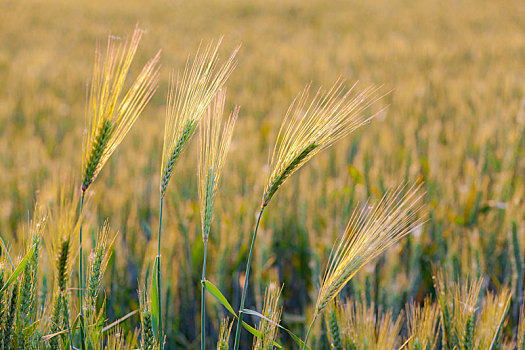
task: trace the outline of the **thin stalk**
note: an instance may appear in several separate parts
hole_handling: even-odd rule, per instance
[[[162,319],[161,285],[161,241],[162,225],[163,203],[163,197],[161,194],[160,205],[159,231],[158,238],[158,252],[157,257],[158,261],[157,268],[157,279],[158,301],[158,308],[159,312],[158,317],[158,340],[162,350],[163,346],[163,342]]]
[[[253,235],[245,272],[245,276],[244,283],[239,312],[239,316],[236,330],[236,334],[234,346],[234,350],[238,350],[240,345],[240,339],[242,323],[244,306],[247,290],[249,278],[252,255],[255,242],[260,221],[265,207],[262,207],[257,220]]]
[[[305,350],[307,346],[308,339],[313,326],[315,322],[318,315],[317,313],[316,313],[313,318],[311,323],[308,329],[304,342],[304,344],[302,349]]]
[[[83,350],[85,350],[85,329],[84,316],[83,297],[84,293],[83,284],[83,251],[82,218],[82,214],[83,206],[85,195],[85,190],[82,191],[79,212],[80,210],[79,241],[79,300],[80,310],[81,332],[80,330],[81,338],[81,346]],[[73,347],[72,340],[70,346]]]
[[[205,350],[206,339],[205,330],[205,315],[206,317],[205,308],[205,290],[204,283],[206,279],[206,272],[207,250],[207,239],[204,239],[204,255],[202,275],[201,288],[201,350]]]

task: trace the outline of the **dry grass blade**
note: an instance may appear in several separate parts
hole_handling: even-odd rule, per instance
[[[364,115],[365,110],[382,97],[378,92],[380,88],[370,87],[359,93],[354,92],[356,83],[349,90],[345,89],[343,80],[338,80],[326,93],[319,89],[311,100],[310,96],[310,86],[306,87],[303,92],[298,95],[289,108],[280,129],[270,163],[270,172],[264,193],[262,206],[265,207],[285,180],[317,153],[329,147],[339,140],[370,120],[374,115],[368,117]]]
[[[182,75],[172,76],[167,100],[167,111],[161,169],[161,182],[160,191],[163,198],[172,173],[174,166],[187,143],[193,134],[197,126],[215,95],[224,84],[236,65],[235,57],[238,51],[239,47],[234,50],[228,59],[222,66],[218,67],[218,51],[221,43],[220,39],[215,46],[211,42],[203,51],[199,49],[192,63],[188,61]]]
[[[143,31],[136,27],[131,40],[123,42],[119,39],[109,36],[105,58],[97,48],[87,114],[89,129],[84,142],[82,164],[83,173],[82,190],[85,191],[94,180],[108,159],[128,132],[149,101],[156,89],[159,75],[157,63],[160,57],[160,52],[146,64],[128,91],[122,96],[126,79],[132,62],[137,50]]]
[[[335,297],[352,277],[356,274],[358,270],[400,239],[422,224],[422,219],[418,215],[421,209],[421,200],[424,195],[420,185],[412,185],[409,189],[402,185],[395,191],[385,194],[379,203],[373,208],[366,206],[361,209],[355,210],[342,237],[333,248],[318,296],[314,317],[320,313]]]
[[[222,122],[224,106],[226,94],[225,90],[221,90],[216,96],[213,102],[210,106],[200,125],[200,162],[198,176],[199,174],[199,196],[201,212],[201,219],[203,239],[207,240],[213,215],[213,208],[214,198],[231,140],[235,123],[237,119],[239,111],[239,107],[235,108],[224,125]]]

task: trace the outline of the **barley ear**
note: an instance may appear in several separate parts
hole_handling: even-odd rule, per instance
[[[234,322],[232,319],[231,323],[228,318],[221,320],[220,330],[219,333],[219,337],[217,345],[217,350],[228,350],[230,349],[229,344],[229,340],[231,332],[232,327]]]
[[[110,229],[108,220],[106,220],[100,229],[97,236],[97,243],[91,255],[92,259],[91,264],[88,282],[88,288],[86,296],[87,300],[86,304],[88,308],[92,312],[95,310],[96,302],[99,292],[103,276],[110,258],[113,241],[109,241],[109,233]]]
[[[89,126],[83,145],[82,168],[82,191],[85,192],[97,176],[111,155],[129,131],[157,89],[159,73],[158,68],[158,62],[160,58],[160,52],[145,65],[127,92],[124,92],[124,85],[143,33],[137,26],[130,41],[121,42],[118,38],[109,36],[105,58],[97,48],[93,74],[86,115],[87,122]]]
[[[337,304],[333,302],[328,312],[327,325],[329,332],[329,337],[331,345],[331,349],[336,350],[344,350],[341,338],[340,329],[338,321],[338,312],[339,312]]]
[[[152,323],[152,317],[150,307],[150,302],[143,291],[139,290],[140,307],[141,329],[141,350],[154,350],[156,346]]]
[[[342,289],[362,267],[422,224],[424,219],[419,215],[421,211],[421,201],[424,194],[420,184],[409,187],[401,186],[394,191],[385,194],[378,204],[373,207],[366,206],[361,209],[355,210],[343,235],[333,247],[318,295],[314,315],[314,319],[339,293]]]
[[[270,170],[263,195],[261,207],[266,207],[281,185],[296,171],[317,153],[328,148],[373,118],[375,114],[369,117],[365,116],[364,112],[382,97],[378,92],[380,88],[370,87],[359,93],[354,92],[355,84],[347,90],[342,79],[338,79],[328,91],[318,90],[311,99],[309,85],[296,97],[289,108],[281,125],[270,161]]]
[[[235,57],[240,47],[237,47],[222,66],[218,67],[218,51],[221,44],[221,40],[216,44],[210,43],[203,50],[199,49],[192,61],[188,60],[182,74],[171,75],[168,94],[162,160],[161,165],[160,194],[164,197],[175,166],[181,155],[195,131],[197,126],[217,93],[223,87],[236,65]]]

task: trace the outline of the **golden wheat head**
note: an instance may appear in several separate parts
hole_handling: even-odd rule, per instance
[[[262,335],[262,337],[254,337],[252,350],[260,350],[273,349],[276,336],[277,336],[277,326],[280,322],[282,313],[282,307],[280,307],[279,302],[282,290],[282,286],[278,288],[275,283],[271,283],[267,288],[265,294],[265,300],[262,314],[269,320],[261,319],[257,329]]]
[[[89,130],[84,140],[82,164],[83,173],[82,190],[85,191],[94,180],[108,159],[123,139],[145,107],[156,90],[159,76],[158,67],[160,52],[146,64],[128,91],[124,93],[124,87],[127,76],[143,33],[137,26],[130,41],[123,42],[119,39],[109,36],[105,58],[97,48],[87,111]]]
[[[331,300],[333,300],[350,279],[366,264],[379,255],[389,247],[423,223],[419,214],[421,207],[421,200],[424,194],[420,185],[400,186],[395,190],[384,195],[378,204],[374,208],[366,206],[361,209],[355,210],[349,222],[343,235],[333,248],[321,286],[316,304],[315,315],[322,311]]]
[[[339,140],[370,120],[374,115],[367,117],[363,112],[381,97],[378,93],[379,87],[370,87],[359,93],[354,92],[356,83],[349,90],[345,89],[343,80],[339,79],[326,93],[319,89],[311,99],[309,85],[294,100],[288,110],[279,132],[270,163],[270,171],[263,197],[262,208],[267,205],[279,187],[283,184],[286,179],[317,153],[329,147]]]
[[[201,211],[201,221],[203,238],[207,240],[212,219],[213,213],[214,198],[222,171],[233,133],[234,126],[238,116],[239,111],[239,107],[236,107],[227,120],[222,126],[223,113],[226,94],[226,90],[220,90],[209,107],[199,127],[200,131],[200,153],[199,178],[199,196]]]
[[[438,334],[437,330],[439,318],[439,311],[438,304],[432,302],[431,298],[425,298],[423,306],[418,305],[413,301],[408,304],[406,308],[407,320],[407,325],[409,338],[406,343],[406,349],[414,349],[419,346],[422,349],[434,349],[437,341]]]
[[[167,100],[167,109],[161,169],[161,178],[160,191],[163,198],[172,175],[174,166],[189,140],[192,136],[197,126],[215,95],[224,84],[236,65],[235,57],[238,51],[239,47],[234,50],[228,59],[222,66],[218,67],[218,51],[221,43],[221,39],[217,44],[210,43],[202,52],[199,48],[192,63],[188,61],[182,75],[172,76],[170,80],[170,85]]]
[[[48,212],[47,238],[50,244],[47,244],[54,270],[57,274],[56,282],[61,290],[65,290],[66,286],[74,261],[72,253],[76,251],[76,244],[77,240],[71,239],[72,234],[79,229],[81,219],[83,214],[78,215],[78,210],[77,201],[78,195],[76,186],[71,186],[70,182],[66,181],[60,185],[56,185],[53,192],[52,198],[49,199]]]
[[[231,332],[232,327],[234,322],[229,320],[228,318],[221,320],[219,335],[219,339],[218,340],[216,349],[219,350],[229,350],[229,340]]]
[[[507,313],[509,309],[512,294],[508,288],[504,288],[497,294],[489,292],[485,299],[485,304],[481,313],[479,321],[476,329],[478,337],[475,346],[476,349],[492,349],[501,343],[502,331]]]

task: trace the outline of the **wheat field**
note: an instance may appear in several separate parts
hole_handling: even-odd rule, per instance
[[[3,0],[0,6],[0,235],[2,239],[0,287],[0,348],[235,349],[309,348],[314,349],[525,349],[523,298],[525,218],[525,3],[518,1],[333,1],[295,0],[125,1]],[[130,115],[112,119],[107,144],[91,115],[103,92],[93,90],[95,53],[105,55],[109,37],[116,45],[130,42],[137,25],[142,36],[129,70],[123,73],[122,103],[114,109]],[[300,95],[308,85],[309,98],[340,83],[335,94],[309,110]],[[202,67],[216,59],[200,80],[188,69],[200,56]],[[216,298],[215,286],[231,304],[236,316]],[[234,320],[239,317],[259,331],[250,333]],[[128,90],[136,92],[137,100],[123,98]],[[98,141],[102,157],[93,156]],[[99,164],[89,174],[90,161]],[[188,137],[176,144],[185,131]]]

